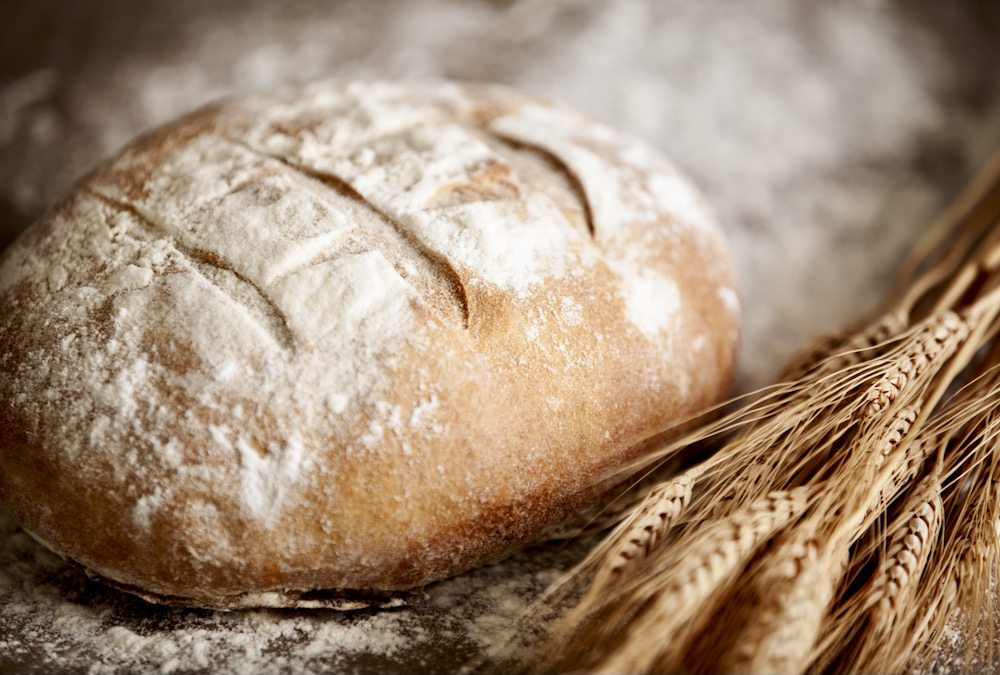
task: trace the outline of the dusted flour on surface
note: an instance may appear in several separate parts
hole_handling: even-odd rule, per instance
[[[1,664],[14,671],[29,670],[28,665],[41,670],[98,674],[135,670],[164,673],[195,672],[262,673],[385,672],[399,669],[429,672],[448,662],[450,671],[488,651],[498,661],[514,656],[504,645],[510,629],[534,597],[555,578],[563,559],[553,553],[520,554],[503,566],[491,566],[429,588],[421,606],[383,611],[347,613],[326,610],[286,613],[269,610],[222,612],[153,606],[92,582],[25,535],[6,512],[0,509],[0,647]],[[480,591],[484,585],[496,590],[484,596]],[[28,623],[34,625],[29,634],[22,629]]]

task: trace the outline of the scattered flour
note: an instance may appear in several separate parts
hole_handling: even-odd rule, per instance
[[[499,662],[517,655],[507,643],[511,629],[531,602],[583,549],[527,552],[508,560],[503,566],[489,566],[428,588],[425,602],[417,607],[357,612],[249,610],[228,613],[154,606],[88,580],[81,571],[63,562],[21,531],[6,511],[0,513],[0,671],[19,671],[28,665],[46,672],[67,671],[98,674],[140,670],[146,672],[303,673],[452,672],[471,659],[487,656]]]

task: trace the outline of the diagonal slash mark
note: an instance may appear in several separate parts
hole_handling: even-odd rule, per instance
[[[354,201],[375,214],[399,236],[418,255],[428,261],[448,287],[449,295],[455,299],[459,309],[464,329],[468,329],[470,316],[468,294],[460,275],[445,257],[425,245],[396,219],[372,203],[346,181],[338,176],[318,171],[294,162],[285,157],[264,152],[238,139],[224,137],[225,140],[240,146],[259,157],[276,161],[300,175],[329,187],[341,195]]]
[[[277,319],[272,328],[258,322],[261,329],[266,333],[270,334],[279,346],[290,351],[294,351],[295,339],[283,313],[254,283],[227,265],[222,257],[205,250],[188,247],[182,244],[174,234],[141,212],[135,205],[109,197],[90,187],[83,187],[84,191],[112,207],[131,214],[151,232],[169,240],[172,246],[182,255],[188,259],[193,271],[200,275],[203,279],[237,304],[243,304],[215,282],[198,271],[198,264],[204,264],[231,274],[257,297],[260,299],[271,315]],[[247,311],[252,316],[253,312]]]
[[[582,181],[565,160],[553,151],[539,144],[527,142],[517,138],[500,133],[486,125],[480,127],[484,133],[498,142],[513,149],[531,152],[551,164],[564,175],[571,189],[574,193],[582,206],[589,236],[596,241],[596,230],[589,196]]]

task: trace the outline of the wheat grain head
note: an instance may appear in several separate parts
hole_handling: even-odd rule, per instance
[[[609,673],[630,673],[666,669],[679,658],[678,648],[686,641],[685,630],[703,603],[737,574],[760,545],[804,512],[810,500],[811,489],[803,488],[797,490],[770,493],[744,510],[722,519],[700,523],[681,546],[671,548],[668,564],[660,564],[656,572],[646,576],[633,590],[647,598],[640,613],[629,621],[629,628],[605,655],[586,668],[594,672]]]

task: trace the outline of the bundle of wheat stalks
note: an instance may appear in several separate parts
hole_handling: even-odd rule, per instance
[[[666,461],[704,439],[726,438],[709,458],[647,488],[609,534],[548,596],[553,603],[572,601],[525,666],[529,670],[619,673],[686,672],[890,672],[922,667],[958,611],[984,636],[974,657],[992,665],[992,622],[994,594],[995,567],[1000,560],[1000,187],[1000,156],[996,157],[924,238],[901,270],[900,283],[875,320],[849,335],[827,340],[789,370],[784,382],[759,393],[751,402],[700,427],[648,457],[646,467]]]

